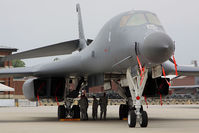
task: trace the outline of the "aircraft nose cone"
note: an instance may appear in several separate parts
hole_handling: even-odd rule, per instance
[[[174,52],[175,48],[174,42],[172,40],[167,34],[160,32],[155,32],[146,37],[144,41],[143,50],[143,54],[146,59],[151,63],[160,64],[166,61],[171,57]]]

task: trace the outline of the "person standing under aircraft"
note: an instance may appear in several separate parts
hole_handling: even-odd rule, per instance
[[[86,93],[82,93],[81,97],[78,104],[79,104],[80,108],[81,117],[80,115],[81,120],[88,120],[88,116],[87,112],[88,106],[88,100],[85,94]]]
[[[93,96],[93,100],[92,111],[93,120],[96,120],[97,119],[98,105],[99,104],[98,101],[95,96]]]
[[[100,116],[100,120],[102,120],[102,116],[104,115],[104,120],[106,120],[106,114],[108,102],[108,99],[105,92],[103,96],[103,97],[100,98],[99,102],[101,110]]]

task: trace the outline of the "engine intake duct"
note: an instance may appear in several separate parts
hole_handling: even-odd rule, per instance
[[[23,86],[23,92],[26,98],[32,101],[37,100],[37,96],[38,97],[41,99],[51,99],[56,101],[62,101],[64,99],[65,83],[65,78],[59,77],[52,77],[50,78],[46,78],[30,79],[25,82]]]

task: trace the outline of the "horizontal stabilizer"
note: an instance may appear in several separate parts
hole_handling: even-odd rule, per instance
[[[73,41],[69,41],[56,44],[43,47],[30,50],[14,54],[6,56],[2,58],[1,57],[1,61],[5,61],[19,59],[23,59],[34,58],[41,57],[54,56],[59,55],[70,54],[75,51],[78,50],[79,46],[79,40],[71,40]]]

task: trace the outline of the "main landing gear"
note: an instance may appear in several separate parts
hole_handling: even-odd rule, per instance
[[[137,69],[129,68],[127,70],[127,74],[126,74],[129,86],[129,88],[132,98],[133,102],[133,106],[129,109],[128,116],[128,126],[130,127],[134,127],[136,126],[136,122],[139,122],[140,126],[143,127],[147,127],[148,123],[148,117],[147,112],[143,110],[142,103],[142,96],[144,89],[148,76],[148,69],[144,69],[146,70],[141,75]]]
[[[78,82],[76,89],[71,92],[68,91],[70,90],[66,89],[70,87],[69,86],[65,88],[64,97],[64,103],[65,103],[64,105],[60,105],[58,108],[58,119],[72,118],[73,119],[80,119],[80,109],[79,105],[73,105],[72,107],[73,99],[78,97],[80,89],[83,87],[84,79],[85,78],[81,77]],[[68,81],[68,85],[69,83],[71,81]]]
[[[62,105],[58,106],[58,117],[59,121],[61,119],[69,118],[76,119],[80,119],[80,107],[77,105],[73,105],[71,109],[71,105],[73,100],[71,102],[71,99],[67,99],[67,103],[66,101],[65,105]]]

